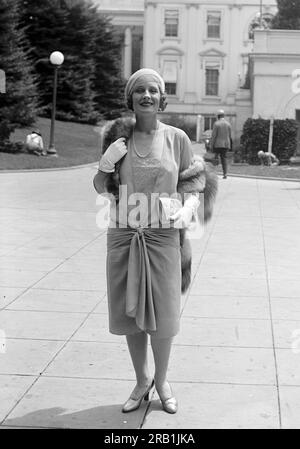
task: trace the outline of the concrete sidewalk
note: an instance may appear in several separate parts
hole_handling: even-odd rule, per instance
[[[168,377],[179,402],[179,412],[170,416],[162,410],[155,393],[148,409],[145,403],[138,411],[125,415],[119,410],[134,386],[134,377],[124,337],[108,334],[105,288],[105,233],[96,227],[96,194],[92,188],[93,167],[56,172],[0,174],[1,213],[0,218],[1,260],[0,363],[0,429],[10,427],[144,429],[259,428],[300,428],[300,287],[299,270],[300,248],[300,183],[231,178],[220,180],[220,190],[214,216],[202,239],[193,241],[193,282],[188,293],[183,299],[181,330],[174,343]]]

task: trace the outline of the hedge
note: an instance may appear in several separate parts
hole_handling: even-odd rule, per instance
[[[24,142],[19,141],[15,142],[7,141],[3,141],[5,142],[0,142],[0,152],[15,154],[18,153],[24,153],[25,151],[25,147]]]
[[[196,124],[197,116],[193,114],[168,113],[162,113],[164,114],[160,114],[160,119],[163,123],[182,129],[188,136],[191,140],[195,141],[196,139]]]
[[[257,156],[258,151],[268,151],[269,130],[270,126],[270,120],[266,120],[261,118],[257,119],[248,118],[244,124],[243,131],[240,142],[241,143],[240,147],[235,156],[235,161],[237,158],[241,162],[246,162],[253,165],[259,164],[260,162]],[[292,119],[286,119],[282,120],[276,119],[274,121],[272,151],[280,161],[280,163],[288,163],[289,159],[295,154],[297,143],[298,123]]]

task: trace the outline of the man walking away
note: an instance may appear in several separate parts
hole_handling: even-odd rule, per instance
[[[217,113],[218,120],[214,123],[211,140],[211,151],[215,153],[215,157],[218,162],[218,156],[220,156],[223,172],[223,178],[226,179],[227,177],[227,150],[231,149],[232,145],[231,126],[229,122],[225,120],[225,114],[223,110],[219,110]]]

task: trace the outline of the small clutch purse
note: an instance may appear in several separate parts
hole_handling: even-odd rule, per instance
[[[179,199],[171,198],[165,198],[161,197],[163,198],[159,198],[159,204],[161,220],[163,222],[169,221],[171,216],[177,212],[178,210],[182,208],[182,204],[180,200]]]

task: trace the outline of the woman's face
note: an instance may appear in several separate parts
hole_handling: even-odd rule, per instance
[[[157,113],[159,109],[161,95],[159,87],[157,82],[141,78],[136,83],[133,90],[132,97],[133,109],[135,113],[140,113],[147,114],[152,113]]]

